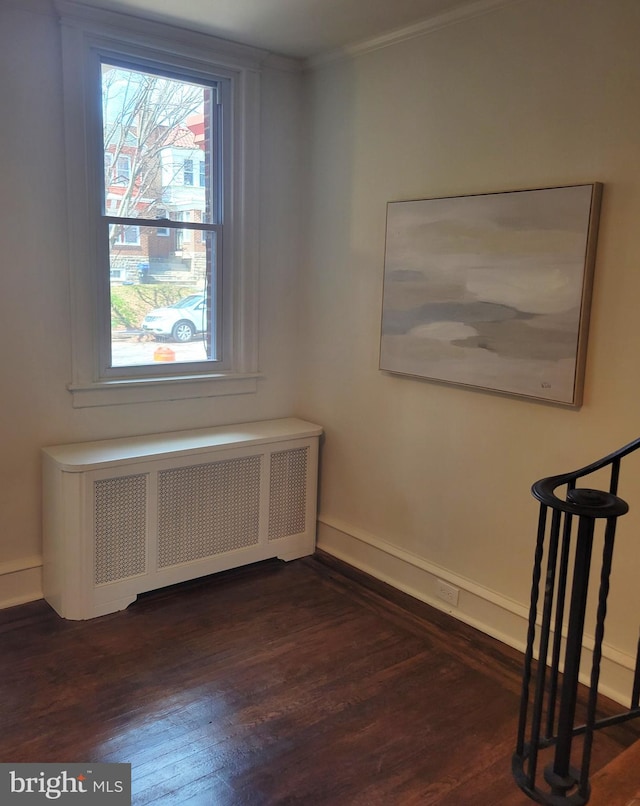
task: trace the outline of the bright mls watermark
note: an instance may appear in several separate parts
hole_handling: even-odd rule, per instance
[[[0,804],[8,806],[35,806],[39,804],[49,804],[53,802],[61,806],[87,804],[87,806],[131,806],[131,765],[122,763],[69,764],[4,763],[0,765]]]

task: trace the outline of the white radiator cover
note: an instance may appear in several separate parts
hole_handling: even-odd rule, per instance
[[[311,554],[315,547],[319,426],[298,419],[290,418],[206,429],[43,448],[44,523],[43,568],[44,597],[61,616],[70,619],[87,619],[124,609],[143,592],[272,557],[289,560]]]

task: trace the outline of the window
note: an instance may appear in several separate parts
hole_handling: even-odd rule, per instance
[[[152,340],[140,340],[140,334],[159,339],[171,339],[185,320],[181,332],[191,332],[193,337],[173,351],[177,364],[222,363],[220,344],[222,310],[219,301],[222,225],[226,191],[223,179],[231,158],[223,145],[224,120],[228,104],[227,81],[221,78],[203,82],[189,75],[152,69],[133,60],[122,61],[103,57],[101,61],[102,131],[102,154],[116,153],[118,180],[124,177],[128,186],[116,213],[105,204],[110,188],[104,187],[105,201],[101,217],[103,237],[107,240],[112,278],[114,268],[124,262],[130,246],[141,246],[144,271],[138,278],[145,284],[154,283],[153,295],[142,293],[134,286],[110,285],[111,339],[109,372],[135,374],[141,366],[155,367],[159,353]],[[182,176],[164,172],[161,157],[163,150],[194,138],[191,127],[203,130],[201,146],[205,160],[211,164],[210,182],[196,192],[183,193],[180,185],[193,186],[193,159],[183,158]],[[195,292],[203,293],[206,314],[191,318],[186,311],[181,317],[180,299]],[[175,249],[152,249],[160,230],[175,232]],[[177,222],[193,222],[192,212],[198,212],[198,222],[192,229],[179,226]],[[134,149],[123,132],[140,132]],[[195,242],[195,232],[211,234],[209,240]],[[162,308],[171,311],[161,320],[156,311]],[[161,216],[164,227],[150,226]],[[179,274],[179,289],[174,280]]]
[[[125,226],[121,225],[110,229],[110,241],[115,244],[126,246],[140,246],[140,228],[137,226]],[[112,270],[111,277],[114,276],[113,271]]]
[[[225,58],[215,59],[217,40],[181,32],[179,42],[172,42],[173,29],[114,14],[93,9],[76,18],[73,5],[62,3],[63,50],[68,157],[68,193],[73,305],[73,379],[70,388],[75,406],[81,406],[255,392],[257,375],[257,186],[258,74],[249,48],[229,55],[234,46],[225,43]],[[173,361],[158,361],[158,348],[172,339]],[[195,310],[180,303],[197,295],[201,301]],[[102,20],[108,21],[108,33],[100,34]]]
[[[116,161],[116,167],[115,176],[113,180],[114,184],[123,184],[125,185],[129,183],[131,174],[131,157],[124,155],[119,155]],[[105,151],[105,159],[108,152]]]
[[[158,227],[156,230],[156,235],[159,237],[170,237],[171,231],[166,227]],[[163,219],[167,218],[167,211],[162,208],[158,208],[157,212],[157,216],[159,219]]]
[[[193,159],[185,159],[183,165],[183,177],[184,185],[193,186],[194,175],[193,172]]]

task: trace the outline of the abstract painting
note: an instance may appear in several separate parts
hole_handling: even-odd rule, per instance
[[[581,404],[587,333],[598,218],[602,185],[592,184],[388,203],[380,358],[381,370],[575,406]]]

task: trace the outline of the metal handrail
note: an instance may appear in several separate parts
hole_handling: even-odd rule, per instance
[[[609,584],[617,519],[629,511],[628,503],[617,496],[622,459],[640,448],[640,437],[601,459],[575,471],[542,479],[532,485],[532,494],[541,503],[534,564],[517,742],[512,767],[515,780],[523,791],[536,802],[553,806],[581,806],[588,802],[590,794],[589,772],[594,731],[640,716],[640,641],[629,709],[612,717],[596,720],[598,688]],[[592,664],[584,724],[577,724],[579,673],[594,542],[599,530],[604,534]],[[607,491],[577,487],[575,482],[609,466],[612,470]],[[540,614],[538,608],[545,555],[544,595]],[[568,628],[562,635],[568,601]],[[548,762],[540,774],[540,755]],[[538,663],[534,665],[536,638],[538,647]],[[541,625],[537,636],[538,616]],[[565,487],[562,497],[557,492]]]

